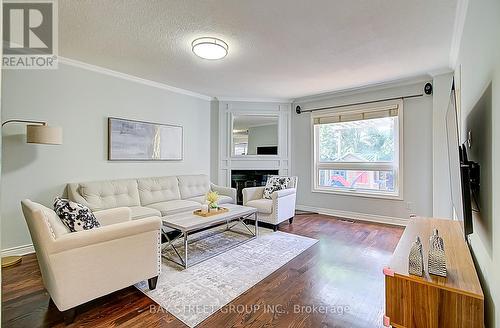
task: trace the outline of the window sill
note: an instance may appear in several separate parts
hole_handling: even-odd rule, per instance
[[[402,193],[397,194],[389,193],[373,193],[361,191],[351,190],[341,190],[326,188],[313,188],[312,191],[314,193],[320,193],[333,194],[347,196],[370,198],[384,199],[391,200],[397,200],[402,201],[403,197]]]

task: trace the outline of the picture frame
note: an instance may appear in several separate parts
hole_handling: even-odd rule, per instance
[[[183,148],[183,126],[175,125],[111,117],[108,117],[108,161],[182,161],[184,153]]]

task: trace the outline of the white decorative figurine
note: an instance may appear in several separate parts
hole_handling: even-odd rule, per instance
[[[413,275],[422,276],[424,271],[424,266],[422,248],[422,244],[420,239],[417,235],[416,240],[412,245],[409,255],[409,267],[408,272]]]
[[[429,251],[428,262],[428,270],[430,274],[438,275],[441,276],[446,277],[447,275],[446,263],[446,259],[444,247],[444,242],[442,238],[438,234],[438,230],[434,228],[434,232],[430,239]]]

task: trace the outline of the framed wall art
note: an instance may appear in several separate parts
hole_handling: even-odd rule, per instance
[[[181,126],[124,119],[108,117],[108,160],[115,161],[179,161],[183,159],[183,127]]]

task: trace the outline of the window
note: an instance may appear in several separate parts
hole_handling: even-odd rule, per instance
[[[402,127],[400,123],[402,119],[402,101],[373,103],[369,106],[344,108],[342,112],[336,111],[319,111],[312,114],[314,134],[314,164],[313,191],[342,193],[373,197],[396,198],[401,198],[400,190],[402,185],[400,163]]]

